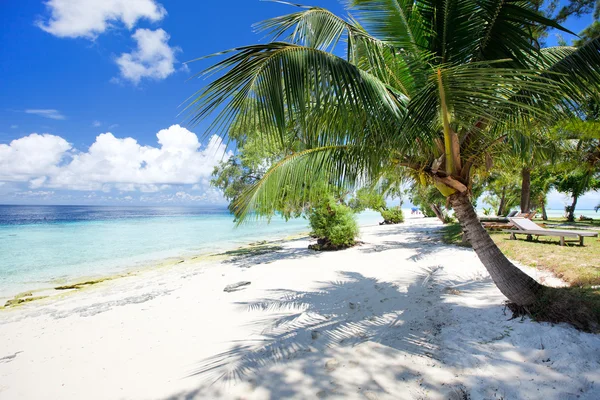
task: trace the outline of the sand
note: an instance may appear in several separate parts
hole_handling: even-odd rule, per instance
[[[338,252],[317,253],[307,249],[307,239],[288,242],[277,252],[214,262],[190,260],[172,267],[150,270],[131,276],[104,282],[78,291],[0,311],[0,399],[382,399],[597,399],[600,392],[600,336],[582,333],[566,325],[551,325],[518,318],[510,320],[503,306],[504,299],[471,249],[440,244],[438,222],[430,219],[410,219],[404,225],[362,227],[362,246]],[[547,284],[560,285],[560,280],[523,266],[524,271]],[[222,291],[227,285],[245,281],[252,282],[231,292]]]

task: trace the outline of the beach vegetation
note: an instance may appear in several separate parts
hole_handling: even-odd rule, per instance
[[[387,208],[381,211],[380,212],[384,220],[382,224],[396,224],[404,222],[404,217],[403,212],[400,206],[394,206],[396,207]]]
[[[423,185],[416,181],[409,189],[409,198],[412,203],[420,208],[421,212],[427,217],[437,217],[444,225],[452,220],[449,214],[450,207],[446,200],[446,199],[436,187],[431,185]]]
[[[347,248],[356,244],[356,239],[359,233],[359,229],[352,209],[336,200],[333,196],[329,196],[312,206],[308,214],[309,222],[312,230],[311,235],[317,239],[317,244],[309,246],[312,250],[337,250]]]
[[[231,122],[239,117],[259,127],[262,140],[278,142],[286,149],[284,158],[270,165],[266,174],[235,200],[232,209],[239,219],[276,209],[283,199],[294,204],[314,204],[323,194],[309,183],[317,182],[351,191],[371,185],[385,175],[401,170],[413,180],[438,189],[452,209],[472,247],[502,293],[516,306],[526,309],[535,304],[550,290],[524,273],[505,256],[479,222],[473,203],[477,196],[471,195],[487,166],[508,139],[520,135],[535,136],[562,121],[573,119],[584,104],[600,95],[600,37],[577,48],[566,46],[543,48],[537,40],[536,28],[569,31],[537,11],[530,3],[495,1],[485,4],[472,0],[417,2],[392,2],[380,0],[353,0],[348,3],[352,18],[341,18],[322,8],[298,6],[296,12],[259,23],[256,27],[271,37],[271,42],[241,47],[221,54],[225,56],[205,72],[218,74],[187,106],[193,124],[212,114],[216,118],[207,130],[225,135]],[[285,144],[289,134],[303,143],[301,150]]]
[[[360,212],[369,209],[379,212],[383,219],[382,224],[396,224],[404,222],[404,217],[401,209],[402,201],[400,201],[400,205],[390,208],[387,204],[384,194],[377,190],[372,188],[361,188],[356,192],[355,196],[351,198],[348,204],[355,212]]]

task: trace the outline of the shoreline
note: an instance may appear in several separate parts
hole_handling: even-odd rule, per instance
[[[59,257],[55,257],[47,263],[43,258],[21,266],[25,274],[21,275],[19,268],[11,272],[17,279],[8,280],[11,275],[6,275],[6,281],[0,288],[0,306],[4,306],[6,302],[26,293],[32,292],[49,294],[56,287],[76,284],[81,282],[125,276],[152,268],[158,268],[186,260],[208,257],[249,245],[251,243],[262,240],[277,241],[307,233],[310,228],[306,226],[299,226],[298,221],[292,222],[289,226],[281,220],[272,224],[263,222],[253,235],[243,227],[241,235],[237,236],[234,232],[233,223],[228,220],[223,222],[233,233],[229,236],[206,241],[201,233],[198,238],[189,240],[183,245],[174,244],[172,248],[155,250],[150,247],[144,248],[123,256],[115,253],[113,258],[103,254],[100,258],[95,258],[99,252],[95,250],[86,258],[86,248],[83,248],[83,258],[79,257],[79,263],[67,260],[65,264],[67,268],[55,267],[61,265]],[[361,226],[370,226],[375,218],[380,219],[379,214],[367,213],[358,218]],[[163,217],[152,217],[150,218],[139,218],[139,221],[164,221]],[[56,252],[61,258],[69,256],[64,250]],[[206,229],[201,224],[193,229]],[[132,245],[136,246],[136,238],[126,238],[134,241]],[[53,249],[44,249],[51,256]],[[35,268],[36,265],[44,265],[42,269]],[[78,247],[71,250],[75,252],[80,252]],[[29,269],[40,272],[29,273]],[[156,240],[160,240],[160,235],[156,235]],[[167,243],[173,241],[172,236]],[[4,261],[10,263],[9,258]],[[11,270],[7,264],[7,271]]]
[[[12,295],[0,296],[0,313],[4,310],[13,309],[23,304],[63,296],[79,292],[96,285],[129,277],[140,277],[145,273],[158,271],[175,267],[185,263],[189,266],[202,263],[209,264],[233,258],[236,256],[233,252],[264,246],[273,245],[277,243],[283,243],[308,237],[308,231],[279,238],[246,243],[239,246],[226,247],[218,252],[205,252],[179,257],[172,257],[143,264],[123,267],[123,272],[112,274],[101,274],[76,277],[66,279],[62,278],[57,278],[38,287],[19,291]],[[364,225],[367,227],[372,225]]]
[[[440,223],[433,219],[408,219],[404,224],[364,227],[361,235],[362,245],[336,252],[314,252],[307,249],[307,237],[275,244],[283,249],[251,255],[245,253],[212,262],[185,262],[77,290],[77,296],[63,296],[22,305],[0,313],[0,398],[60,398],[65,400],[119,398],[138,400],[227,399],[269,400],[279,398],[381,399],[414,398],[447,399],[464,392],[474,398],[519,398],[523,392],[546,398],[567,398],[576,393],[580,399],[596,399],[595,382],[600,382],[600,338],[563,324],[553,325],[505,316],[502,296],[471,249],[441,243]],[[560,280],[533,268],[518,266],[533,277],[550,285],[560,285]],[[248,282],[235,291],[224,291],[228,286]],[[31,385],[31,376],[36,376],[39,384]]]

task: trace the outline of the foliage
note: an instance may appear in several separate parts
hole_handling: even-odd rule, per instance
[[[381,211],[387,208],[386,202],[384,196],[376,191],[369,188],[360,188],[356,193],[354,197],[349,201],[348,205],[356,212],[361,212],[366,209],[370,209],[376,211]]]
[[[578,34],[580,38],[574,41],[573,46],[580,47],[593,40],[600,37],[600,21],[596,20],[582,31]]]
[[[486,180],[486,193],[482,200],[491,206],[495,209],[496,215],[504,215],[519,204],[521,189],[519,180],[519,176],[514,169],[512,171],[508,170],[500,170],[490,175]]]
[[[323,182],[350,189],[377,179],[392,168],[409,167],[427,176],[447,193],[468,190],[476,166],[485,163],[485,155],[508,130],[535,120],[539,125],[548,124],[569,113],[585,94],[596,92],[600,79],[596,64],[600,42],[593,41],[579,49],[566,48],[538,49],[532,41],[527,26],[537,24],[562,29],[559,25],[515,2],[505,7],[481,7],[477,1],[459,0],[451,7],[438,6],[434,11],[422,2],[411,6],[399,3],[408,18],[404,21],[388,1],[351,1],[357,20],[344,20],[321,8],[307,6],[296,13],[262,22],[258,27],[273,36],[273,42],[236,49],[206,72],[221,74],[188,106],[196,122],[214,111],[218,114],[209,129],[223,132],[235,116],[252,125],[267,140],[285,145],[288,132],[303,142],[303,149],[287,151],[285,157],[272,165],[267,174],[234,202],[234,210],[241,218],[251,210],[261,213],[277,208],[283,187],[292,204],[306,204],[318,199],[306,182]],[[337,45],[343,40],[349,44],[345,60],[336,55]],[[260,102],[260,113],[248,100]],[[442,35],[444,26],[453,26],[452,31]],[[439,35],[422,34],[441,30]]]
[[[308,214],[310,225],[312,229],[312,235],[318,239],[317,245],[310,248],[320,250],[334,250],[349,247],[354,245],[359,232],[358,226],[353,211],[348,207],[339,203],[331,196],[326,198],[311,208]]]
[[[319,7],[297,6],[297,12],[268,20],[258,25],[272,40],[262,44],[245,46],[219,54],[224,57],[204,72],[214,77],[187,105],[192,124],[215,112],[207,133],[226,134],[233,120],[249,121],[266,141],[280,142],[286,152],[282,159],[272,164],[266,174],[237,199],[232,209],[241,220],[249,215],[266,215],[279,207],[282,197],[292,205],[315,204],[322,196],[322,185],[352,192],[376,184],[387,172],[408,168],[414,178],[436,187],[454,206],[464,224],[475,233],[468,237],[501,291],[520,306],[532,305],[543,287],[511,263],[489,239],[469,206],[474,182],[503,141],[519,132],[546,129],[565,119],[575,118],[583,104],[600,93],[600,39],[595,39],[578,48],[568,47],[541,48],[533,31],[538,27],[568,31],[533,8],[530,2],[495,0],[433,0],[426,2],[375,0],[348,0],[351,17],[343,19]],[[298,139],[303,147],[291,146]]]
[[[358,190],[353,198],[348,203],[349,207],[356,212],[360,212],[369,209],[379,212],[384,220],[381,224],[395,224],[404,222],[404,217],[401,208],[402,200],[399,207],[388,208],[386,200],[381,192],[370,188],[365,187]],[[401,194],[399,190],[396,194]]]
[[[600,174],[597,172],[585,167],[580,167],[565,172],[557,176],[555,182],[555,186],[558,191],[564,193],[568,193],[573,199],[573,204],[565,207],[568,221],[574,221],[574,212],[578,198],[589,190],[600,190]]]
[[[388,209],[381,210],[381,214],[384,220],[383,224],[396,224],[404,222],[404,217],[403,212],[400,206],[396,206]]]
[[[409,198],[412,203],[420,208],[421,212],[427,217],[437,217],[444,222],[444,217],[447,216],[448,211],[446,207],[446,199],[435,186],[422,185],[415,183],[410,187],[409,194]]]

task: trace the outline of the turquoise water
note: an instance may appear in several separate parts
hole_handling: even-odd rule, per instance
[[[308,222],[303,218],[287,221],[275,217],[269,224],[265,221],[253,221],[236,228],[231,215],[224,209],[149,207],[35,206],[0,206],[0,298],[5,298],[26,290],[49,287],[58,282],[71,282],[84,278],[110,275],[139,267],[150,266],[170,258],[212,253],[230,249],[259,240],[270,240],[309,231]],[[360,226],[377,224],[381,219],[378,213],[368,211],[357,216]],[[578,210],[576,216],[600,217],[592,210]],[[560,217],[564,214],[563,210],[549,210],[550,217]],[[410,217],[410,209],[404,209],[405,216]]]
[[[275,217],[269,224],[265,221],[253,221],[236,228],[231,215],[225,210],[216,210],[185,208],[148,208],[49,206],[0,206],[0,298],[11,296],[22,291],[49,286],[53,283],[71,281],[84,277],[104,276],[125,271],[132,268],[151,265],[173,257],[188,257],[194,255],[212,253],[237,247],[254,241],[274,239],[309,231],[307,220],[301,218],[288,221]],[[376,224],[381,216],[373,212],[361,213],[358,218],[361,225]]]

